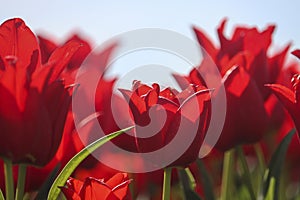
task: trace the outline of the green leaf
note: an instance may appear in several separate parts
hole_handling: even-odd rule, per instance
[[[59,172],[60,166],[61,168],[60,164],[61,163],[57,164],[53,170],[51,171],[46,180],[40,188],[39,187],[38,193],[35,198],[35,200],[43,199],[47,199],[48,194],[51,187],[55,179]]]
[[[273,194],[274,200],[277,200],[279,195],[278,193],[279,189],[279,183],[280,175],[282,170],[285,157],[287,150],[292,138],[296,131],[295,129],[294,129],[289,132],[281,142],[272,156],[271,160],[265,173],[264,179],[262,187],[262,193],[260,194],[264,199],[268,195],[270,195],[268,191],[270,187],[272,179],[274,179],[274,189],[271,190],[275,193]]]
[[[194,190],[195,189],[197,184],[196,185],[196,181],[192,173],[188,167],[184,169],[189,180],[190,188]]]
[[[201,199],[198,194],[194,191],[191,185],[191,181],[189,176],[192,174],[188,174],[186,170],[184,169],[178,169],[178,172],[180,180],[182,184],[183,189],[183,193],[185,197],[186,200],[201,200]]]
[[[5,200],[2,190],[0,188],[0,200]]]
[[[205,198],[208,200],[215,200],[214,192],[210,177],[202,161],[203,160],[197,159],[196,162],[197,166],[201,173],[201,177],[200,177],[202,184],[204,192]]]
[[[126,128],[116,132],[110,134],[103,137],[99,139],[87,146],[78,153],[69,161],[55,180],[50,189],[49,196],[48,194],[48,199],[57,199],[60,193],[60,191],[59,187],[63,187],[70,176],[76,168],[88,155],[107,142],[112,139],[133,128],[135,126],[131,126],[131,127]]]
[[[273,200],[274,198],[275,186],[275,182],[276,182],[274,177],[272,177],[270,181],[269,187],[266,195],[265,200]]]

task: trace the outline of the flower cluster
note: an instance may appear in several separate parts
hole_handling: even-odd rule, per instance
[[[132,89],[118,88],[119,94],[114,89],[118,77],[109,78],[105,76],[110,56],[118,46],[117,42],[96,54],[92,50],[93,44],[78,34],[74,34],[61,44],[41,35],[35,35],[22,19],[14,18],[3,22],[0,27],[0,124],[1,192],[0,199],[37,199],[56,198],[60,195],[68,199],[158,199],[233,199],[297,199],[300,195],[299,189],[291,192],[291,188],[300,188],[300,144],[299,135],[293,132],[300,132],[300,77],[299,62],[291,61],[296,55],[300,60],[300,50],[294,50],[290,56],[290,44],[270,55],[275,25],[269,25],[263,31],[253,27],[237,26],[230,37],[224,35],[226,20],[223,20],[217,30],[219,41],[218,46],[199,28],[193,28],[199,44],[202,48],[202,62],[187,74],[174,73],[173,76],[180,87],[180,91],[157,83],[147,84],[136,79],[132,84]],[[76,113],[71,105],[72,99],[77,90],[88,90],[76,82],[80,68],[89,55],[94,57],[87,64],[92,66],[92,70],[101,75],[95,90],[95,98],[88,97],[89,91],[81,91],[80,101],[95,105],[95,115],[81,118],[84,108]],[[198,158],[200,150],[204,145],[210,124],[217,123],[212,120],[212,102],[217,101],[221,91],[219,87],[224,87],[226,98],[226,111],[223,128],[216,144],[210,147],[212,151],[203,159]],[[160,155],[150,160],[139,157],[132,158],[126,155],[104,148],[104,144],[109,140],[120,149],[140,155],[149,154],[169,146],[171,150],[161,151]],[[216,65],[221,78],[216,84],[217,88],[210,88],[202,75],[202,69],[208,69],[211,62]],[[98,156],[114,160],[118,166],[114,169],[100,162]],[[130,165],[138,166],[140,173],[126,173]],[[95,150],[95,157],[86,153],[100,143],[103,147]],[[99,134],[93,131],[100,124],[103,137],[99,139]],[[80,80],[88,81],[92,78],[81,72]],[[147,170],[148,162],[157,167],[155,171]],[[119,170],[122,165],[127,166],[123,171]],[[79,119],[81,126],[75,124]]]

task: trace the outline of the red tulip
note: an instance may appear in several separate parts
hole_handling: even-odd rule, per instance
[[[266,84],[267,88],[268,86],[278,98],[287,110],[293,119],[295,125],[299,134],[300,128],[300,98],[299,94],[300,90],[300,74],[295,74],[291,80],[292,86],[294,88],[290,89],[280,84]]]
[[[268,118],[264,105],[264,101],[257,86],[250,76],[244,68],[244,64],[238,61],[241,54],[233,58],[232,62],[238,64],[227,71],[222,80],[225,88],[227,99],[226,116],[224,125],[219,139],[215,147],[221,151],[225,151],[238,145],[243,144],[255,143],[261,139],[265,130],[267,124]],[[203,81],[198,70],[194,68],[190,73],[188,77],[181,77],[178,75],[175,76],[182,88],[188,83],[203,85]],[[218,98],[218,87],[215,92],[212,98]]]
[[[199,43],[203,49],[203,61],[198,68],[191,71],[188,77],[183,77],[179,75],[174,75],[182,89],[186,88],[189,83],[200,85],[205,85],[204,81],[200,76],[201,69],[208,69],[212,62],[215,63],[223,79],[219,84],[224,84],[227,98],[226,117],[224,127],[216,147],[220,150],[224,151],[240,144],[246,144],[258,142],[262,137],[269,125],[269,117],[267,111],[270,112],[274,111],[279,112],[277,107],[273,109],[273,105],[276,105],[276,99],[268,100],[271,92],[266,89],[264,84],[278,80],[284,65],[285,58],[290,45],[288,45],[281,51],[270,57],[267,53],[272,41],[272,35],[276,26],[271,25],[261,32],[255,27],[245,27],[239,26],[235,29],[231,38],[227,38],[223,33],[225,28],[226,20],[224,20],[218,29],[218,34],[220,42],[220,47],[218,47],[206,36],[204,32],[196,28],[194,28]],[[272,120],[282,123],[283,118],[277,117],[272,117]],[[217,88],[214,97],[218,96]],[[208,61],[209,56],[213,61]]]
[[[152,87],[142,84],[138,81],[135,81],[132,90],[119,89],[127,101],[128,101],[133,120],[137,126],[134,132],[134,137],[131,135],[132,140],[130,142],[135,142],[135,149],[131,150],[142,153],[155,151],[162,148],[173,141],[174,137],[179,135],[182,139],[180,141],[185,141],[191,138],[194,138],[185,151],[181,145],[183,144],[178,142],[176,148],[182,151],[176,160],[168,166],[185,166],[192,162],[197,158],[202,142],[207,130],[210,119],[210,91],[202,87],[190,87],[180,93],[169,88],[161,90],[158,84],[153,84]],[[161,159],[170,159],[169,155],[161,155]],[[177,150],[173,149],[173,154]]]
[[[118,173],[108,180],[100,179],[96,179],[91,177],[85,178],[84,182],[71,178],[67,182],[66,187],[62,187],[61,189],[67,199],[68,200],[127,200],[131,199],[128,185],[129,185],[130,181],[128,178],[127,174],[123,173]]]
[[[300,128],[300,98],[299,94],[300,90],[300,74],[296,74],[291,78],[292,89],[291,89],[279,84],[266,84],[266,86],[270,88],[272,91],[274,93],[284,106],[291,116],[298,132],[299,134]],[[292,52],[292,53],[300,59],[299,49]]]
[[[265,101],[269,97],[270,93],[264,86],[264,84],[276,81],[280,74],[281,69],[283,68],[286,55],[290,46],[289,44],[282,50],[276,53],[271,57],[267,55],[272,39],[272,35],[275,29],[275,25],[270,25],[264,30],[260,31],[255,27],[236,26],[230,39],[224,35],[224,31],[227,20],[224,19],[218,29],[218,34],[220,42],[220,46],[218,49],[210,39],[206,36],[204,32],[197,28],[194,28],[195,33],[200,44],[206,52],[204,53],[209,55],[218,67],[223,77],[223,75],[233,66],[227,64],[237,55],[242,53],[248,61],[246,66],[243,66],[247,72],[255,82]]]
[[[45,65],[41,65],[41,60],[40,49],[36,37],[21,19],[16,18],[4,22],[0,27],[0,95],[2,99],[0,106],[0,126],[1,130],[0,153],[1,157],[9,158],[14,163],[26,163],[40,166],[44,166],[52,159],[56,152],[61,141],[65,121],[71,99],[72,86],[67,86],[59,78],[60,74],[71,58],[80,46],[79,42],[70,42],[58,48],[53,52]]]

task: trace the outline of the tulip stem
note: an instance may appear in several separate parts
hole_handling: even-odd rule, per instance
[[[250,171],[244,154],[241,146],[239,146],[235,148],[237,148],[237,152],[241,165],[243,171],[243,175],[245,179],[246,186],[249,192],[249,194],[252,200],[254,200],[256,199],[255,194],[253,189],[253,185],[251,179]]]
[[[258,159],[259,168],[261,173],[263,174],[266,167],[266,165],[263,153],[260,145],[258,144],[254,144],[254,148],[256,155]]]
[[[171,180],[171,175],[172,169],[170,166],[169,168],[165,168],[164,171],[163,189],[162,200],[170,200],[170,196]]]
[[[26,176],[26,169],[27,165],[23,164],[21,164],[19,165],[18,174],[18,179],[16,191],[16,200],[22,200],[24,195],[25,180]]]
[[[13,176],[12,161],[8,159],[3,159],[4,161],[4,167],[5,181],[6,195],[6,199],[9,200],[11,199],[12,200],[14,199],[14,183]]]
[[[231,196],[231,195],[233,191],[232,190],[231,191],[233,182],[232,183],[233,177],[233,172],[234,154],[234,149],[233,149],[226,151],[224,154],[223,167],[222,176],[221,195],[221,200],[225,200],[232,199]]]

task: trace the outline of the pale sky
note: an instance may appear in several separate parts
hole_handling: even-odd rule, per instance
[[[299,10],[300,6],[300,2],[296,0],[288,1],[262,1],[256,0],[247,2],[231,0],[222,1],[212,0],[208,1],[196,0],[185,1],[184,3],[178,3],[174,0],[168,0],[162,1],[158,0],[146,1],[135,0],[121,1],[77,1],[49,0],[47,1],[19,0],[5,1],[1,2],[0,15],[0,21],[13,17],[22,17],[31,28],[36,32],[46,32],[60,39],[73,30],[78,29],[98,43],[100,43],[114,35],[127,31],[139,28],[152,27],[170,29],[184,34],[189,37],[193,37],[191,29],[192,24],[203,28],[206,32],[215,37],[215,29],[222,18],[227,17],[229,21],[227,30],[230,31],[232,27],[237,24],[241,24],[256,25],[261,28],[270,23],[275,23],[278,25],[275,37],[275,43],[279,44],[284,44],[289,41],[293,41],[295,46],[300,47],[300,14]]]
[[[198,0],[181,1],[169,0],[162,1],[158,0],[146,1],[137,0],[117,1],[76,1],[50,0],[46,1],[20,0],[6,0],[1,3],[0,12],[0,22],[13,17],[19,17],[23,18],[28,26],[36,33],[47,34],[59,40],[63,40],[72,32],[78,30],[93,41],[96,46],[118,34],[140,28],[161,28],[175,31],[195,40],[191,27],[194,26],[200,27],[208,33],[213,38],[216,44],[216,28],[225,16],[229,19],[226,30],[227,34],[231,33],[233,26],[241,24],[245,24],[250,26],[255,25],[260,29],[264,28],[267,24],[276,23],[277,27],[273,40],[274,47],[281,47],[289,42],[293,42],[292,50],[300,47],[300,1],[295,0],[287,1],[263,1],[259,0],[247,1],[240,1],[230,0],[222,1],[212,0],[208,1]]]

